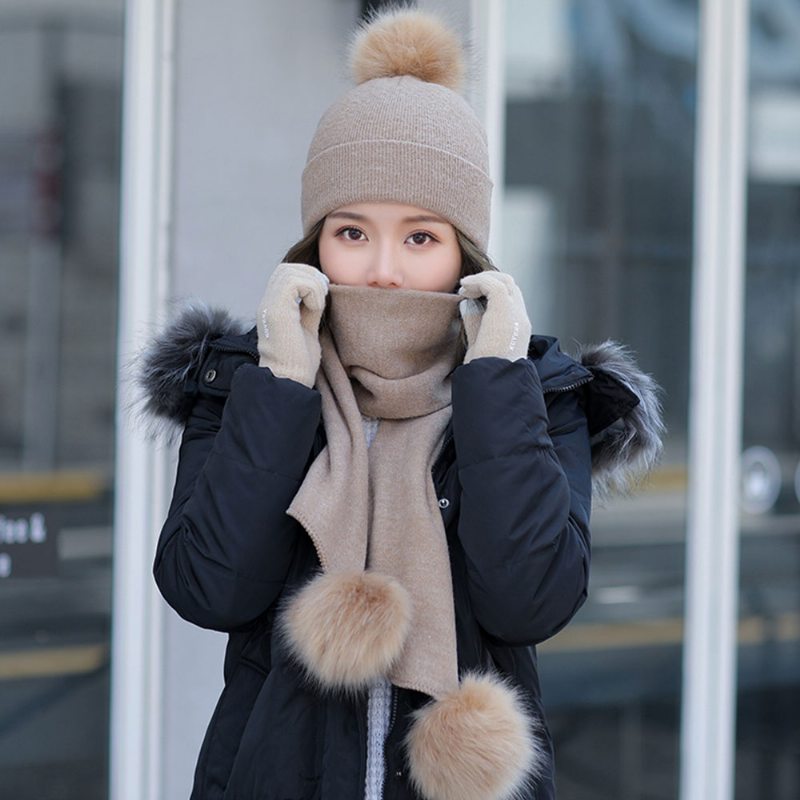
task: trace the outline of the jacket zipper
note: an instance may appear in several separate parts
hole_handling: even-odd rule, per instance
[[[431,469],[431,476],[435,479],[436,474],[439,463],[450,442],[453,440],[453,435],[451,431],[447,436],[439,452]]]
[[[258,352],[257,348],[250,348],[243,346],[239,346],[227,345],[216,341],[208,345],[212,349],[232,353],[244,353],[255,359],[258,359]]]
[[[392,684],[392,709],[390,714],[390,718],[389,725],[387,732],[387,738],[393,727],[395,721],[398,699],[398,691],[397,687]]]
[[[550,393],[559,393],[569,391],[587,383],[594,379],[593,375],[584,377],[580,380],[566,386],[551,388],[543,388],[543,394]]]

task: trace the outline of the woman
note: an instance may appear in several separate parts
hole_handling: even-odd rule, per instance
[[[303,238],[271,274],[252,329],[242,331],[222,311],[189,310],[150,346],[142,378],[151,413],[177,421],[183,431],[174,493],[155,556],[154,576],[167,602],[189,622],[226,633],[225,686],[203,741],[192,799],[273,800],[324,798],[463,800],[554,797],[552,747],[540,701],[534,646],[564,628],[586,598],[590,555],[589,522],[592,488],[622,487],[655,463],[662,429],[655,386],[615,344],[585,350],[580,363],[561,353],[553,338],[533,335],[521,293],[510,276],[496,270],[486,256],[491,188],[485,132],[456,89],[463,70],[458,41],[435,17],[412,10],[394,10],[373,18],[358,34],[351,58],[358,85],[333,104],[319,122],[302,176]]]

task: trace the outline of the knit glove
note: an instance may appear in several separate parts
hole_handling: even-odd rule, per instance
[[[466,298],[458,304],[467,337],[467,349],[464,359],[465,364],[476,358],[491,356],[507,358],[512,361],[527,357],[531,327],[522,295],[510,274],[494,271],[483,271],[476,274],[467,275],[461,279],[458,293]],[[485,302],[477,299],[485,296]]]
[[[318,332],[330,281],[321,270],[306,264],[284,262],[278,265],[270,276],[258,310],[257,319],[259,366],[269,368],[275,376],[294,380],[312,388],[322,358]]]

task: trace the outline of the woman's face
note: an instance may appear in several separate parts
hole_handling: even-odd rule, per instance
[[[383,288],[400,288],[444,292],[455,291],[461,272],[461,253],[453,225],[434,213],[416,206],[385,202],[366,202],[346,205],[327,215],[319,239],[319,255],[321,267],[332,283]]]

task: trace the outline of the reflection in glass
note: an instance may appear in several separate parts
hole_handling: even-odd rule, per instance
[[[110,1],[76,9],[73,4],[59,4],[60,12],[38,4],[0,3],[0,278],[0,568],[0,795],[21,800],[76,797],[92,800],[107,798],[108,758],[112,495],[114,444],[120,110],[122,50],[122,2]]]
[[[800,546],[800,500],[797,489],[800,464],[800,349],[800,67],[800,5],[776,0],[753,0],[751,8],[748,182],[743,420],[743,507],[741,520],[736,788],[737,800],[759,797],[788,800],[800,797]],[[760,454],[765,477],[744,468],[754,460],[753,453]],[[762,502],[752,502],[754,480]]]
[[[550,0],[534,3],[512,0],[506,4],[506,138],[502,248],[503,268],[519,276],[536,332],[559,336],[562,348],[572,353],[576,342],[598,342],[610,337],[631,346],[639,362],[665,389],[665,417],[669,430],[663,464],[644,492],[593,511],[593,560],[589,600],[565,630],[538,648],[543,696],[555,742],[558,800],[677,798],[683,604],[689,341],[698,24],[698,3],[689,1]]]

